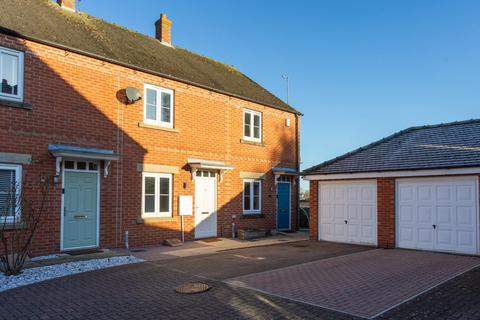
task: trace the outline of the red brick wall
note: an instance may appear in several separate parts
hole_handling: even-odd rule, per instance
[[[395,248],[395,178],[388,177],[390,178],[377,178],[377,230],[378,246],[384,248]]]
[[[0,45],[15,49],[25,50],[25,102],[32,104],[32,110],[28,110],[0,105],[0,135],[5,138],[0,140],[0,152],[24,153],[33,155],[33,164],[23,166],[25,178],[33,183],[32,191],[38,187],[38,177],[40,173],[50,176],[55,175],[55,160],[46,150],[49,143],[65,144],[114,150],[122,155],[120,161],[112,163],[109,178],[101,178],[100,231],[100,243],[102,247],[122,246],[124,230],[129,230],[130,246],[157,244],[167,238],[180,237],[180,219],[178,215],[178,195],[194,195],[194,184],[187,163],[188,158],[223,161],[234,166],[234,170],[226,172],[223,181],[218,183],[218,236],[231,236],[232,215],[237,215],[236,222],[239,228],[252,227],[275,228],[275,211],[276,201],[272,166],[296,167],[295,146],[295,115],[258,104],[246,101],[178,82],[129,69],[62,50],[0,34]],[[142,225],[136,222],[141,216],[141,173],[137,171],[137,163],[177,166],[181,172],[173,176],[173,217],[168,219],[147,219]],[[174,126],[177,132],[138,127],[143,120],[143,101],[125,105],[120,91],[130,85],[143,91],[144,82],[174,90]],[[33,253],[43,253],[60,250],[60,212],[61,184],[57,184],[51,194],[47,212],[34,242]],[[259,218],[242,217],[242,171],[266,173],[267,178],[262,185],[262,200],[263,216]],[[263,114],[263,145],[241,144],[244,107],[259,111]],[[296,228],[297,217],[296,206],[298,195],[298,183],[292,186],[292,225]],[[186,239],[193,239],[194,217],[185,217]],[[290,118],[291,126],[285,127],[286,118]]]
[[[318,240],[318,181],[310,181],[310,218],[309,222],[310,238],[312,240]]]

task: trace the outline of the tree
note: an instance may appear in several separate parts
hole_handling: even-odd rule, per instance
[[[41,178],[40,189],[36,202],[28,200],[23,187],[27,183],[23,183],[22,187],[17,184],[13,183],[8,189],[0,204],[0,271],[8,276],[13,275],[17,275],[21,273],[29,253],[33,238],[44,213],[46,202],[52,179]]]
[[[304,189],[300,191],[300,199],[303,200],[309,200],[310,196],[309,191],[309,189]]]

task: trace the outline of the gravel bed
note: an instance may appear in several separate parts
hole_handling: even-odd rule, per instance
[[[127,264],[143,262],[144,260],[131,256],[118,256],[109,258],[86,260],[88,261],[80,261],[70,262],[54,265],[25,269],[24,269],[23,273],[17,276],[6,276],[0,273],[0,292],[6,290],[39,282],[51,279],[100,269]]]

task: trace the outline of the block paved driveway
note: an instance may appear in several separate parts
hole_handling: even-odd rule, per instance
[[[245,288],[228,285],[222,279],[271,270],[277,266],[286,267],[294,265],[286,256],[305,262],[351,254],[355,255],[370,252],[370,248],[313,242],[237,250],[202,257],[173,259],[171,261],[151,262],[123,266],[65,277],[7,291],[0,293],[0,319],[186,319],[359,319],[350,315]],[[474,269],[381,315],[381,319],[449,319],[453,318],[470,319],[480,319],[480,269]],[[212,289],[204,294],[190,295],[180,295],[173,292],[176,286],[191,281],[202,281],[211,285]],[[257,267],[247,267],[250,263]]]
[[[331,309],[366,318],[372,318],[432,288],[480,265],[480,258],[437,253],[402,250],[388,250],[376,249],[307,263],[290,267],[237,277],[229,280],[229,283],[254,289],[285,298]]]

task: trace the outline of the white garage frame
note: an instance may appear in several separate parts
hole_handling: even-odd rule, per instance
[[[318,182],[317,195],[317,229],[318,231],[317,240],[322,240],[321,237],[321,187],[327,185],[343,185],[347,184],[351,185],[370,184],[373,186],[374,206],[374,243],[354,242],[342,242],[347,243],[363,245],[367,245],[378,246],[378,223],[377,186],[377,179],[360,179],[358,180],[342,180],[320,181]],[[322,241],[327,241],[326,239]]]
[[[399,237],[400,233],[399,226],[399,184],[403,182],[409,182],[413,183],[417,182],[440,181],[451,181],[452,179],[461,180],[462,178],[466,180],[474,180],[475,210],[476,214],[475,218],[476,232],[476,255],[480,254],[480,218],[479,203],[480,199],[479,190],[479,177],[471,175],[463,175],[461,176],[444,176],[415,178],[401,178],[395,180],[395,247],[399,248]],[[429,251],[442,252],[465,254],[469,254],[455,251],[449,251],[431,250]]]

